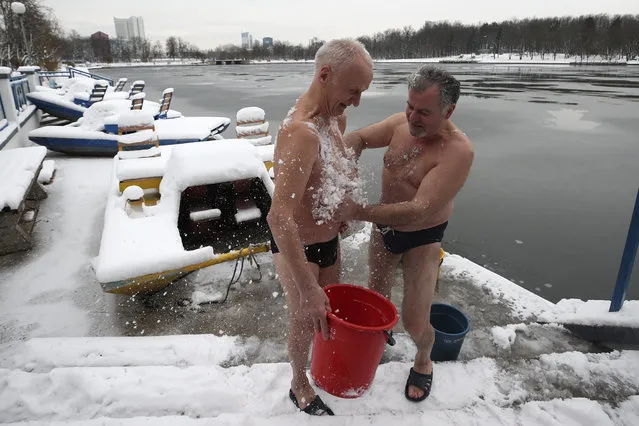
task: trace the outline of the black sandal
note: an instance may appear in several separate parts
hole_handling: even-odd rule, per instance
[[[335,414],[321,399],[317,394],[314,399],[305,408],[300,410],[310,415],[321,416],[325,414],[332,416]],[[297,399],[291,388],[289,391],[289,397],[297,408],[300,409]]]
[[[414,402],[418,402],[422,401],[428,397],[430,393],[432,384],[432,380],[433,374],[422,374],[417,372],[412,368],[411,368],[405,388],[405,397],[410,401]],[[418,398],[411,398],[409,395],[409,386],[413,385],[423,391],[423,395]]]

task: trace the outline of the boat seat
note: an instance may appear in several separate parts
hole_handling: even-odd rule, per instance
[[[251,221],[255,220],[260,219],[262,215],[260,210],[257,206],[253,200],[236,200],[236,206],[237,212],[234,217],[236,222],[239,223]]]
[[[149,158],[134,158],[118,161],[116,165],[116,176],[119,182],[118,186],[119,191],[123,192],[127,187],[135,185],[147,190],[158,190],[163,176],[166,160],[160,156]]]
[[[168,112],[170,108],[174,90],[173,88],[168,88],[163,91],[163,95],[160,101],[160,107],[159,112],[155,118],[158,119],[168,119]]]
[[[84,93],[75,94],[73,102],[76,104],[84,107],[88,107],[95,103],[103,100],[107,90],[108,84],[103,81],[99,81],[95,83],[95,84],[90,94]]]
[[[117,83],[114,89],[114,92],[119,92],[123,91],[125,85],[128,80],[127,78],[120,78]]]
[[[131,99],[131,105],[130,110],[142,110],[145,97],[145,93],[143,92],[132,96]]]
[[[258,146],[271,144],[272,138],[269,134],[269,124],[265,118],[265,112],[262,108],[256,107],[246,107],[239,110],[236,115],[236,132],[237,138],[246,140],[254,145]]]
[[[144,89],[145,85],[145,81],[141,80],[137,80],[139,81],[134,81],[131,86],[128,97],[130,99],[135,95],[142,92]]]

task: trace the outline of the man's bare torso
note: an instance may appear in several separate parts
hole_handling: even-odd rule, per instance
[[[337,235],[340,223],[332,220],[332,212],[322,208],[321,199],[330,197],[335,188],[327,188],[325,180],[326,176],[323,170],[330,166],[327,162],[331,161],[321,155],[322,145],[327,149],[327,144],[331,147],[331,151],[341,157],[345,157],[345,149],[337,118],[323,119],[313,116],[309,116],[300,111],[292,110],[283,123],[277,138],[290,138],[290,128],[301,125],[307,127],[311,132],[316,133],[321,142],[317,149],[317,158],[312,168],[304,193],[300,194],[302,198],[299,207],[292,214],[298,227],[300,238],[305,245],[332,240]],[[275,155],[275,173],[277,177],[277,167],[281,158],[280,150],[276,146]]]
[[[394,129],[393,136],[384,157],[384,165],[382,179],[382,192],[381,203],[394,203],[412,200],[425,176],[435,167],[446,160],[448,156],[453,155],[456,150],[455,144],[469,144],[468,138],[449,121],[450,130],[442,132],[440,138],[426,142],[412,136],[409,132],[407,123],[403,122]],[[414,231],[436,226],[448,220],[453,210],[453,200],[442,208],[424,218],[409,225],[393,227],[400,231]]]

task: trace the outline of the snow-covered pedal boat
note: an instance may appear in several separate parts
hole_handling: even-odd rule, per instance
[[[267,168],[272,166],[273,146],[255,146],[245,140],[227,139],[202,143],[157,147],[150,132],[146,141],[131,143],[131,139],[120,141],[120,150],[114,159],[114,166],[105,214],[100,250],[93,263],[97,278],[105,292],[121,294],[136,294],[161,290],[175,280],[194,270],[268,250],[270,246],[270,233],[266,220],[274,187]]]
[[[65,126],[47,126],[31,131],[28,136],[31,141],[55,151],[73,155],[103,155],[114,156],[118,151],[118,138],[121,131],[118,126],[119,117],[129,112],[134,101],[112,99],[96,103],[87,108],[81,120]],[[179,112],[167,109],[163,110],[164,105],[146,101],[142,106],[142,110],[156,117],[160,110],[160,116],[167,117],[154,120],[155,129],[158,133],[160,145],[170,145],[211,140],[221,138],[220,134],[230,125],[231,121],[228,117],[183,117]],[[136,96],[143,97],[143,93]]]
[[[80,76],[67,79],[60,89],[54,89],[44,86],[38,86],[31,92],[26,94],[27,98],[41,111],[55,117],[73,122],[81,118],[86,110],[92,105],[105,99],[114,99],[129,100],[135,95],[141,92],[145,85],[144,81],[137,81],[132,84],[129,92],[122,92],[122,83],[126,82],[126,79],[120,79],[117,87],[110,87],[107,81]]]

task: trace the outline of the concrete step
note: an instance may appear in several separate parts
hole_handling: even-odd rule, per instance
[[[280,424],[287,424],[289,415],[296,420],[294,408],[287,397],[290,381],[290,368],[287,362],[225,368],[215,365],[203,366],[75,367],[57,368],[41,373],[4,369],[0,370],[0,423],[31,421],[58,421],[62,422],[109,418],[181,416],[219,419],[221,423],[244,419],[284,418]],[[322,397],[339,415],[378,419],[387,416],[421,418],[424,410],[472,412],[478,407],[485,407],[486,412],[505,410],[513,416],[521,415],[522,407],[534,401],[549,401],[568,398],[586,398],[598,405],[602,414],[609,405],[620,404],[639,393],[639,351],[624,351],[598,354],[568,353],[543,355],[536,359],[503,359],[479,358],[468,361],[435,364],[432,395],[422,404],[411,403],[404,398],[404,385],[411,363],[391,362],[379,366],[373,386],[358,400],[337,399],[320,391]],[[588,413],[576,413],[587,416],[587,424],[592,424]]]
[[[288,362],[286,339],[263,339],[232,336],[198,335],[178,335],[174,336],[58,338],[35,338],[27,341],[9,343],[0,345],[0,368],[13,369],[40,373],[49,371],[54,368],[81,367],[169,366],[181,367],[217,365],[227,367],[259,363]],[[532,359],[544,354],[576,351],[584,353],[607,352],[607,348],[593,344],[579,338],[562,326],[549,324],[512,324],[503,326],[473,328],[465,338],[459,357],[461,361],[484,357],[510,359]],[[381,362],[412,362],[417,348],[407,333],[395,333],[395,347],[387,346]]]
[[[616,407],[606,403],[582,399],[572,399],[529,402],[517,408],[500,408],[480,403],[474,406],[472,410],[441,410],[425,408],[420,412],[405,414],[386,413],[374,415],[350,415],[338,414],[334,417],[314,418],[302,413],[293,413],[267,417],[263,417],[241,414],[223,414],[213,418],[194,418],[186,416],[176,416],[121,418],[112,418],[102,417],[98,419],[73,421],[43,421],[10,423],[11,425],[46,426],[136,426],[140,425],[169,426],[233,426],[240,425],[289,426],[323,424],[321,425],[380,426],[402,424],[432,426],[469,425],[536,425],[541,424],[549,426],[582,425],[613,426],[633,426],[639,423],[639,396],[633,396]]]

